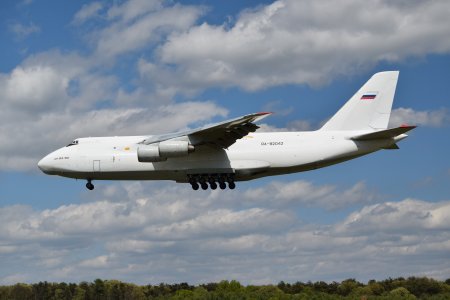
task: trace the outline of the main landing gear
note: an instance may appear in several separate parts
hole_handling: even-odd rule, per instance
[[[88,182],[86,184],[86,188],[89,190],[93,190],[94,188],[94,186],[91,181],[92,181],[91,179],[87,179]]]
[[[200,186],[203,190],[207,190],[209,186],[212,190],[216,190],[218,187],[223,190],[227,187],[226,183],[228,183],[228,187],[231,189],[235,189],[236,186],[234,180],[234,174],[203,174],[199,175],[188,175],[189,180],[188,180],[191,185],[193,190],[199,190]]]

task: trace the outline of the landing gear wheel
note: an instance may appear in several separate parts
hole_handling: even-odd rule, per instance
[[[198,183],[194,182],[195,183],[191,183],[193,191],[194,190],[198,190],[199,188],[199,187]]]
[[[87,180],[89,181],[86,183],[86,188],[89,190],[93,190],[94,188],[94,186],[91,182],[91,180]]]
[[[236,185],[234,181],[235,179],[235,173],[224,174],[212,173],[210,174],[187,174],[187,181],[191,186],[193,190],[200,190],[198,189],[207,190],[209,187],[211,190],[215,190],[219,188],[222,190],[228,189],[226,188],[235,189]]]
[[[212,190],[216,190],[217,188],[217,184],[214,182],[210,182],[210,186]]]

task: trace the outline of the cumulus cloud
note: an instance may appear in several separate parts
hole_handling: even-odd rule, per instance
[[[448,125],[450,122],[450,116],[448,110],[444,108],[433,110],[416,111],[411,108],[397,108],[392,111],[389,126],[395,127],[403,124],[424,126],[435,127],[442,127]]]
[[[311,182],[300,180],[285,183],[274,181],[266,186],[249,190],[244,193],[244,199],[250,201],[265,202],[269,205],[295,205],[317,206],[331,210],[342,208],[357,204],[363,204],[372,203],[378,200],[381,196],[367,188],[365,183],[361,182],[357,183],[353,186],[346,190],[340,190],[335,186],[328,185],[320,186],[316,186]]]
[[[19,67],[13,70],[10,76],[4,82],[2,89],[3,98],[10,102],[11,106],[15,106],[21,109],[30,109],[34,111],[44,110],[48,108],[48,105],[52,103],[55,98],[64,97],[66,89],[68,85],[68,81],[65,77],[60,77],[58,73],[53,69],[47,66],[37,66],[30,68],[25,68]]]
[[[93,202],[60,206],[54,209],[36,210],[26,206],[7,206],[0,209],[0,251],[5,265],[0,272],[0,282],[10,282],[15,277],[25,281],[48,280],[89,280],[97,277],[106,278],[114,274],[114,278],[140,283],[175,282],[185,281],[196,283],[233,278],[248,283],[272,283],[281,280],[341,280],[349,271],[360,280],[400,275],[443,274],[449,267],[445,258],[450,248],[449,223],[446,217],[450,211],[450,201],[432,203],[410,199],[397,202],[381,202],[364,206],[360,209],[353,208],[349,215],[328,225],[304,222],[297,214],[292,202],[269,207],[264,198],[276,202],[291,201],[291,195],[283,195],[277,198],[273,193],[259,195],[260,201],[248,202],[253,190],[220,192],[216,191],[194,192],[186,185],[172,185],[129,183],[114,185],[114,190],[98,194]],[[327,207],[325,203],[332,186],[311,186],[298,190],[322,207]],[[337,201],[346,201],[346,193],[336,192]],[[292,186],[300,186],[297,182],[286,183],[287,194]],[[415,258],[416,264],[406,263]],[[272,183],[271,188],[281,183]],[[23,263],[14,265],[19,260]]]
[[[73,24],[80,25],[101,14],[106,21],[101,25],[95,24],[93,32],[90,36],[95,39],[93,52],[83,56],[75,52],[63,52],[57,49],[31,55],[9,72],[0,74],[0,116],[4,122],[0,132],[0,137],[8,142],[0,145],[0,156],[3,161],[1,170],[23,170],[36,169],[36,163],[40,157],[76,137],[85,136],[124,135],[145,135],[185,129],[189,126],[196,126],[217,116],[227,116],[227,110],[209,101],[200,102],[192,101],[174,103],[172,97],[176,94],[166,87],[156,90],[146,84],[141,84],[134,78],[127,82],[120,82],[114,73],[110,71],[111,64],[103,65],[104,61],[131,51],[141,50],[163,35],[190,27],[201,12],[201,8],[179,5],[165,5],[164,1],[142,1],[136,0],[113,5],[108,8],[99,2],[84,5],[74,16]],[[17,32],[24,32],[24,27],[15,27]]]
[[[449,22],[446,16],[450,11],[450,6],[447,1],[416,1],[405,3],[386,1],[364,1],[346,0],[336,5],[331,1],[316,2],[291,0],[279,0],[269,5],[242,12],[234,24],[212,25],[205,23],[190,28],[187,32],[173,33],[158,51],[160,61],[158,68],[172,75],[160,78],[161,82],[167,84],[166,77],[183,89],[202,89],[214,86],[238,86],[248,90],[258,90],[273,86],[288,84],[304,84],[317,85],[343,74],[351,74],[383,61],[397,61],[413,56],[435,53],[446,53],[450,51]],[[174,66],[169,69],[166,65]]]
[[[158,42],[164,36],[170,33],[182,31],[186,30],[191,27],[203,11],[199,7],[181,5],[177,4],[169,6],[164,5],[164,1],[159,0],[153,1],[132,0],[113,6],[107,10],[106,17],[109,21],[105,27],[91,34],[91,39],[95,46],[96,50],[96,56],[98,60],[112,59],[119,55],[142,49],[146,49]]]
[[[406,199],[401,202],[389,202],[365,207],[360,211],[354,213],[348,216],[338,229],[338,231],[353,232],[364,235],[370,232],[376,225],[377,229],[377,233],[410,235],[419,230],[426,232],[431,231],[447,230],[450,226],[450,222],[445,216],[450,213],[450,204],[446,202],[437,204],[435,203],[429,203],[413,199]]]

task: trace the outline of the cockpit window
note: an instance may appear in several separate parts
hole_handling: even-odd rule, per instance
[[[68,147],[75,145],[78,145],[78,140],[75,140],[73,141],[69,144],[65,147]]]

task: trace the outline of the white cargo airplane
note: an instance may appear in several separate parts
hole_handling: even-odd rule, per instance
[[[268,176],[313,170],[342,162],[383,149],[398,149],[397,142],[407,137],[405,133],[416,127],[404,125],[396,128],[387,129],[399,71],[378,72],[371,77],[353,97],[319,130],[306,132],[286,132],[254,133],[259,127],[254,124],[270,114],[266,112],[255,113],[219,123],[188,131],[160,135],[112,137],[93,137],[76,139],[68,145],[51,153],[38,162],[38,167],[47,174],[87,180],[86,187],[90,190],[94,189],[93,180],[172,180],[180,182],[190,183],[193,189],[225,189],[227,182],[230,189],[235,189],[235,181],[243,181]]]

